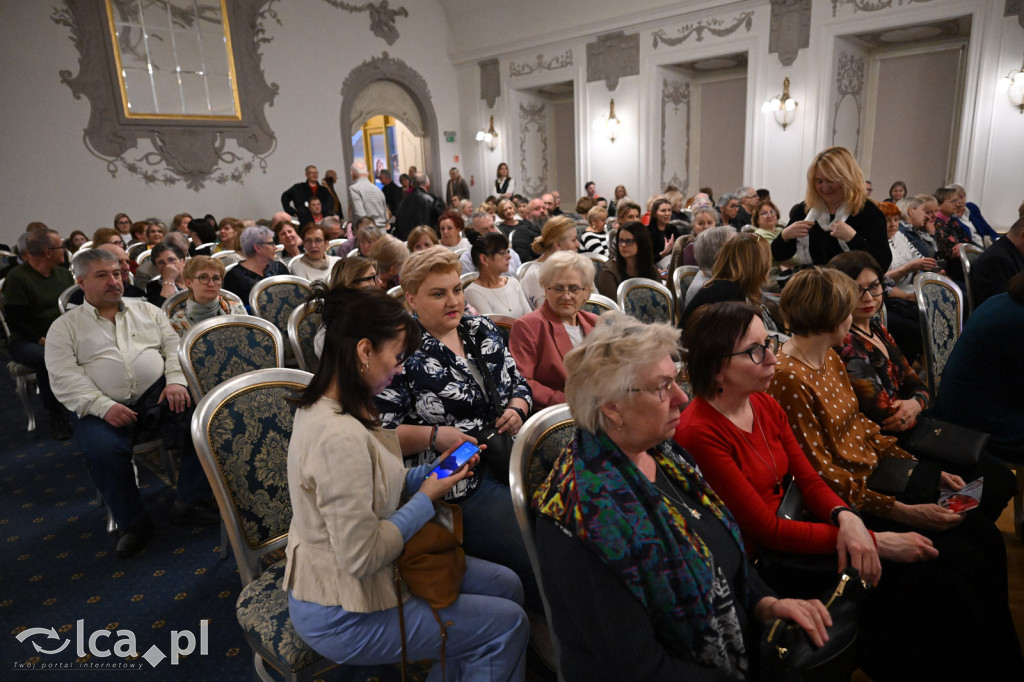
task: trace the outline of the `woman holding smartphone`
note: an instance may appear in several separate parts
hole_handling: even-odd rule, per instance
[[[288,458],[288,477],[293,514],[289,534],[285,588],[289,593],[289,614],[298,634],[321,655],[340,664],[371,665],[401,661],[402,645],[394,563],[410,538],[435,515],[434,504],[457,483],[472,476],[478,455],[446,477],[439,478],[432,464],[404,469],[396,431],[382,429],[374,398],[402,371],[404,359],[420,346],[420,331],[399,302],[378,291],[337,288],[325,294],[322,311],[326,334],[320,366],[299,398]],[[459,598],[437,612],[442,622],[449,622],[444,665],[455,672],[453,679],[470,679],[482,668],[501,680],[524,680],[528,628],[521,583],[512,570],[468,556]],[[405,624],[405,645],[410,659],[441,659],[442,636],[429,605],[403,588],[401,598]],[[442,666],[434,665],[428,680],[441,680]],[[460,441],[439,457],[442,461],[453,453]]]

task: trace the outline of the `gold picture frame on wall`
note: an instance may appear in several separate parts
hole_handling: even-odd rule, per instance
[[[187,120],[196,121],[241,121],[242,116],[226,0],[105,0],[106,9],[121,100],[122,112],[126,119]]]

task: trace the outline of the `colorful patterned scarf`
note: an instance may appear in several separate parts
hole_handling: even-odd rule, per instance
[[[605,433],[593,434],[580,430],[556,461],[547,479],[534,493],[532,503],[537,512],[552,519],[592,548],[622,579],[647,610],[662,641],[681,659],[695,661],[742,678],[748,668],[744,644],[727,634],[739,630],[735,607],[715,608],[713,559],[701,537],[691,531],[686,519],[673,504],[667,504],[656,488]],[[650,452],[664,475],[724,524],[744,555],[741,537],[733,517],[680,448],[668,440]],[[749,610],[745,561],[742,578],[736,597]]]

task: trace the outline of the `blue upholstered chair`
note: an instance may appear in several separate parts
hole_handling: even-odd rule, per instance
[[[609,257],[601,254],[588,252],[582,254],[591,260],[595,269],[595,277],[599,273],[604,264],[608,262]]]
[[[262,279],[253,286],[249,298],[249,303],[252,314],[272,322],[284,337],[287,332],[287,323],[292,311],[306,300],[311,290],[311,283],[304,278],[291,275],[279,275]]]
[[[304,371],[314,372],[319,365],[319,359],[314,350],[314,339],[321,325],[322,315],[313,308],[310,303],[303,303],[294,309],[288,320],[287,331],[289,345],[300,369]]]
[[[676,304],[676,318],[680,319],[685,306],[685,301],[687,290],[700,270],[699,266],[691,265],[684,265],[676,268],[672,275],[672,281],[675,292]]]
[[[285,565],[284,559],[263,569],[262,558],[286,545],[292,513],[287,478],[287,452],[293,426],[295,408],[286,398],[308,385],[311,374],[293,369],[265,369],[232,378],[213,389],[199,403],[192,419],[192,436],[201,462],[213,489],[244,586],[236,603],[236,616],[254,653],[254,668],[259,679],[270,680],[265,664],[269,664],[288,680],[312,680],[334,664],[317,655],[296,633],[289,619],[287,593],[282,587]]]
[[[339,256],[341,255],[339,251],[340,247],[346,243],[347,243],[347,239],[337,239],[333,240],[329,240],[326,251],[327,255],[334,256]],[[353,250],[358,251],[358,248]]]
[[[618,304],[612,299],[597,293],[593,293],[589,297],[581,306],[581,310],[583,310],[599,316],[605,312],[613,310],[620,311]]]
[[[673,312],[673,301],[671,293],[668,288],[659,282],[644,278],[630,278],[621,282],[617,290],[617,297],[619,306],[623,312],[646,323],[658,322],[672,323],[674,317]]]
[[[963,270],[966,289],[966,300],[968,313],[972,312],[974,307],[973,293],[971,285],[970,272],[974,262],[985,250],[973,244],[964,244],[960,246],[959,257]]]
[[[533,493],[546,477],[559,454],[573,438],[577,428],[568,408],[565,404],[546,408],[531,416],[522,427],[517,437],[511,454],[509,480],[514,510],[528,554],[529,559],[540,590],[547,623],[552,623],[550,607],[543,587],[539,562],[536,550],[534,515],[529,506]],[[559,643],[552,628],[551,637],[557,661],[559,657]]]
[[[937,393],[945,364],[962,330],[963,324],[963,296],[961,290],[950,278],[934,273],[918,273],[914,279],[914,287],[918,308],[927,368],[927,378],[930,389],[933,395]]]
[[[204,320],[187,331],[178,348],[178,359],[193,397],[198,400],[220,383],[244,373],[259,369],[282,367],[284,363],[284,346],[282,334],[273,323],[248,315],[226,315]]]

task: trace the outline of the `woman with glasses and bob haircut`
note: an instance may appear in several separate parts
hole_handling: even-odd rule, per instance
[[[206,319],[221,315],[243,315],[247,312],[242,304],[232,302],[220,295],[226,266],[219,260],[206,256],[196,256],[186,263],[182,273],[185,284],[190,293],[183,308],[179,308],[170,318],[170,324],[179,335],[183,335],[192,326]]]
[[[273,232],[268,227],[257,226],[245,228],[241,233],[240,239],[241,249],[246,258],[230,270],[224,278],[224,288],[239,296],[244,302],[248,301],[251,290],[257,282],[267,277],[289,274],[287,266],[276,259],[276,245]]]
[[[867,527],[874,531],[918,531],[930,539],[938,551],[937,566],[960,577],[960,588],[968,595],[955,603],[971,605],[977,611],[969,618],[979,651],[970,655],[971,662],[993,666],[990,672],[976,674],[985,679],[1022,679],[1024,662],[1008,606],[1005,546],[995,523],[1014,491],[1012,476],[985,476],[981,506],[960,514],[937,504],[940,488],[955,491],[966,485],[964,479],[932,461],[918,460],[897,444],[897,439],[881,433],[881,427],[859,411],[857,398],[842,360],[832,347],[842,345],[851,327],[859,292],[855,281],[836,269],[813,267],[796,273],[783,290],[780,303],[783,315],[793,336],[782,346],[768,392],[779,402],[788,417],[794,436],[820,477],[848,504],[859,510]]]
[[[541,307],[516,321],[510,333],[509,347],[520,371],[529,384],[533,394],[535,410],[565,402],[564,388],[566,377],[564,358],[567,353],[580,344],[597,323],[598,316],[580,309],[592,292],[595,268],[592,261],[582,254],[564,251],[553,254],[541,267],[540,282],[545,292],[545,299]]]
[[[560,674],[567,680],[651,680],[730,679],[756,676],[748,653],[757,651],[757,622],[766,623],[777,617],[795,620],[819,647],[832,620],[819,600],[778,599],[748,564],[736,520],[701,475],[690,455],[671,440],[687,398],[675,380],[679,330],[664,324],[646,325],[621,313],[608,312],[582,343],[566,355],[566,401],[578,426],[572,440],[557,457],[549,474],[533,495],[532,506],[536,513],[537,550],[544,587],[561,651]]]

